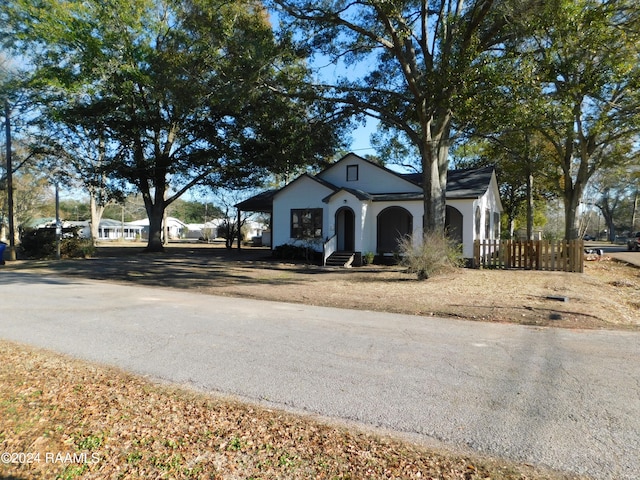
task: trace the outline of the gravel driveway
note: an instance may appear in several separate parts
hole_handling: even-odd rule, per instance
[[[506,325],[345,310],[201,295],[182,291],[121,285],[60,277],[4,272],[0,274],[1,306],[0,337],[58,351],[171,382],[188,384],[203,390],[226,393],[296,411],[310,412],[414,435],[424,442],[435,442],[603,479],[637,479],[640,471],[640,334],[632,332],[567,330]]]

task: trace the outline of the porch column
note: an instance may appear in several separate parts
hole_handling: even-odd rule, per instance
[[[237,238],[237,249],[241,251],[241,211],[238,207],[237,212],[237,223],[238,227]]]

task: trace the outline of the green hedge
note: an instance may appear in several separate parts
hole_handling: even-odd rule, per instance
[[[21,234],[21,243],[19,247],[19,254],[22,258],[37,259],[55,258],[56,252],[56,228],[48,228],[30,229],[24,230]],[[95,247],[91,239],[81,238],[78,233],[79,229],[74,227],[72,228],[64,228],[62,232],[63,236],[60,245],[60,250],[61,258],[85,258],[90,257],[95,254]]]

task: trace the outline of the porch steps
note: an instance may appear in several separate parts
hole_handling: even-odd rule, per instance
[[[355,252],[344,252],[335,252],[328,257],[326,261],[326,266],[335,267],[342,267],[349,268],[353,262],[355,258]]]

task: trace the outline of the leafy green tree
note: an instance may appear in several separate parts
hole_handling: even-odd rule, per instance
[[[625,228],[632,230],[633,207],[637,188],[637,178],[629,165],[622,165],[597,172],[592,179],[591,185],[595,191],[594,205],[600,210],[606,224],[609,241],[614,241],[619,227]]]
[[[170,206],[168,212],[169,215],[177,218],[186,223],[191,223],[200,224],[210,220],[223,217],[223,212],[219,207],[210,203],[203,203],[195,201],[187,201],[179,199]]]
[[[466,138],[453,152],[453,161],[458,168],[466,168],[491,165],[495,167],[506,221],[504,225],[506,230],[503,234],[511,238],[517,228],[525,228],[527,239],[534,239],[534,226],[541,226],[542,213],[537,207],[542,206],[547,201],[557,196],[555,185],[556,176],[552,164],[553,151],[548,141],[537,132],[524,130],[506,130],[493,134],[488,134],[478,137]]]
[[[545,3],[539,14],[536,34],[520,43],[523,55],[528,55],[536,66],[534,77],[540,81],[535,97],[544,106],[540,110],[542,117],[534,126],[553,146],[555,164],[559,170],[558,187],[562,194],[565,212],[565,238],[578,238],[577,212],[585,187],[596,172],[625,162],[637,153],[637,137],[640,132],[640,66],[638,62],[640,39],[640,7],[633,1],[602,2],[598,0],[559,0]]]
[[[91,220],[90,206],[86,201],[71,199],[60,200],[59,205],[61,218],[65,220],[76,221],[84,221]]]
[[[341,137],[323,116],[330,113],[304,101],[276,95],[276,86],[305,76],[307,72],[295,55],[275,44],[266,12],[260,4],[252,0],[234,2],[195,0],[143,0],[102,2],[97,0],[44,0],[34,3],[29,0],[17,0],[0,8],[0,17],[5,25],[0,34],[5,44],[29,56],[35,66],[31,86],[40,88],[44,103],[72,125],[90,125],[95,139],[104,131],[105,172],[120,182],[120,190],[127,191],[132,185],[142,196],[150,223],[148,251],[162,250],[161,227],[165,209],[191,187],[201,184],[232,185],[258,181],[264,172],[286,169],[286,163],[309,162],[330,153]],[[314,119],[317,128],[310,129],[308,119]]]
[[[449,156],[455,117],[472,98],[482,95],[497,79],[493,64],[508,40],[515,34],[520,20],[538,7],[538,2],[515,0],[480,0],[452,2],[448,0],[394,1],[369,0],[347,3],[337,0],[272,0],[286,20],[285,31],[296,38],[320,60],[346,65],[345,73],[333,84],[316,85],[318,95],[356,115],[368,115],[379,120],[393,139],[402,138],[401,144],[413,152],[424,179],[424,231],[444,232],[445,216],[445,193]]]

